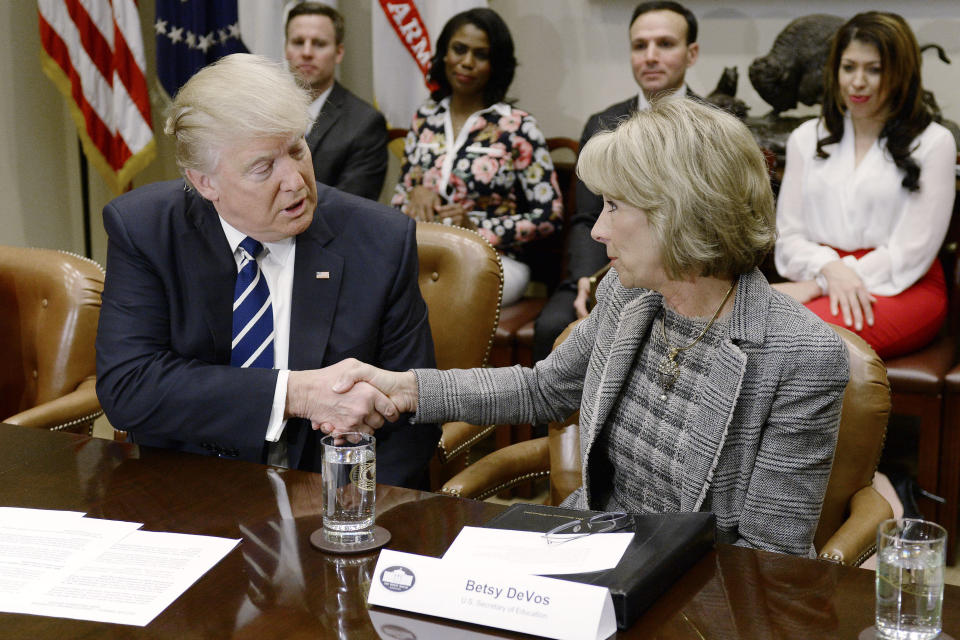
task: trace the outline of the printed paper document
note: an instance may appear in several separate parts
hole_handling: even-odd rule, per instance
[[[507,564],[512,572],[534,575],[556,575],[591,572],[610,569],[616,566],[633,537],[633,532],[617,533],[602,533],[577,537],[561,543],[548,543],[543,534],[535,532],[465,526],[443,556],[444,560],[474,564],[480,566]]]
[[[83,517],[83,513],[0,507],[0,611],[145,626],[237,545],[239,540],[182,534],[140,531],[142,524]]]

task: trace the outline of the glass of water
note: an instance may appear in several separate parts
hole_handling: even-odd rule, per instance
[[[934,523],[917,519],[889,519],[878,527],[876,583],[876,629],[878,638],[904,640],[923,640],[935,638],[941,632],[946,538],[945,529]]]
[[[376,478],[375,438],[367,434],[352,432],[336,436],[326,436],[321,439],[322,451],[322,476],[323,486],[322,503],[323,535],[333,543],[350,544],[369,542],[373,537]]]

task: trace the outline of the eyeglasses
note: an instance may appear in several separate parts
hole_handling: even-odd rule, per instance
[[[632,524],[633,520],[630,514],[622,512],[605,512],[593,516],[588,519],[574,519],[557,526],[543,534],[548,544],[559,544],[597,533],[613,532],[626,528]]]

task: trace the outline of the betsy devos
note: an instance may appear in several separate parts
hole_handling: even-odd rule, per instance
[[[366,379],[392,397],[401,411],[416,411],[417,422],[463,420],[476,424],[545,422],[563,419],[579,406],[583,485],[563,503],[577,508],[642,513],[712,511],[716,515],[719,541],[798,555],[813,555],[813,539],[832,465],[843,393],[848,379],[848,359],[840,337],[796,301],[773,290],[757,268],[775,241],[774,204],[763,156],[744,124],[725,112],[687,100],[661,101],[610,131],[596,135],[583,147],[577,171],[585,185],[603,197],[604,207],[591,235],[605,246],[613,267],[597,288],[597,306],[562,345],[536,367],[390,373],[355,362],[351,379]],[[341,380],[339,391],[349,388],[349,380]]]

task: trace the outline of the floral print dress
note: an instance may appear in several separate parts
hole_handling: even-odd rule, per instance
[[[405,142],[405,157],[392,205],[406,211],[408,191],[417,186],[423,186],[440,194],[448,203],[461,203],[470,211],[469,216],[479,231],[496,249],[514,256],[524,243],[552,234],[560,228],[563,214],[562,200],[555,171],[544,137],[535,120],[530,114],[501,102],[470,115],[455,140],[449,108],[449,97],[437,103],[429,101],[418,109]]]

